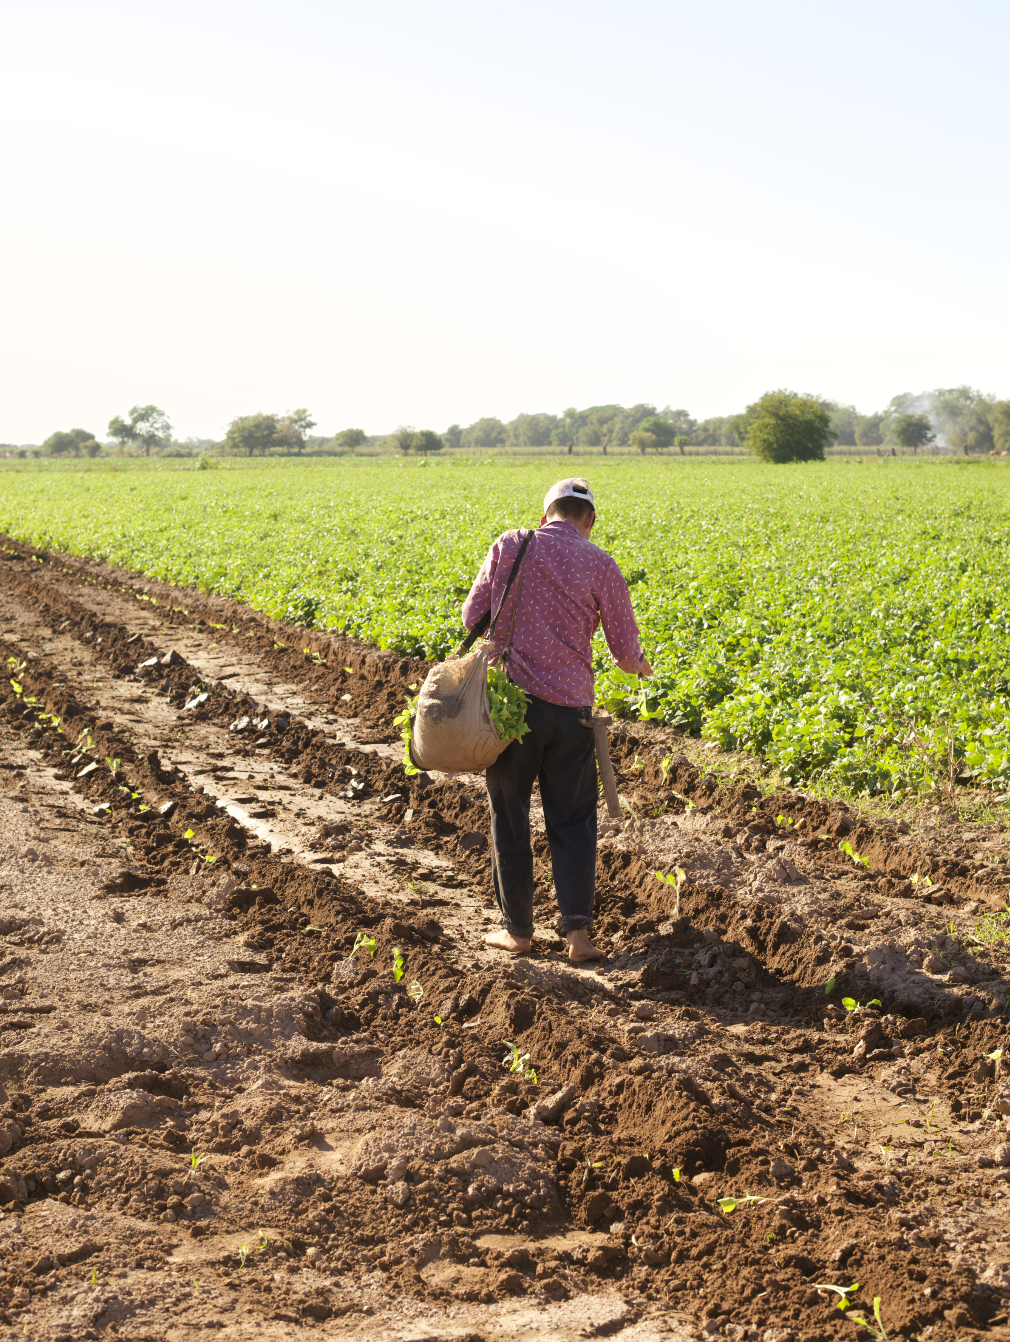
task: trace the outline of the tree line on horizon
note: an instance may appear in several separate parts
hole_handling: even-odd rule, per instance
[[[632,448],[643,454],[696,447],[742,448],[768,460],[818,459],[831,444],[876,448],[889,446],[916,451],[940,444],[966,454],[1010,452],[1010,403],[964,386],[895,396],[882,411],[862,415],[854,406],[786,391],[769,392],[738,414],[697,420],[685,409],[641,403],[630,407],[610,405],[566,409],[561,415],[522,412],[509,422],[486,416],[465,427],[453,423],[443,433],[401,425],[390,434],[370,435],[360,428],[343,429],[331,437],[310,434],[316,423],[304,407],[283,415],[260,412],[234,418],[222,440],[198,439],[175,441],[167,414],[155,405],[136,406],[109,421],[105,442],[83,427],[54,432],[39,446],[0,445],[10,455],[94,457],[104,453],[175,455],[301,455],[305,452],[352,454],[362,449],[429,455],[443,450],[584,449]],[[762,426],[774,421],[793,447],[768,447]],[[803,424],[804,446],[795,435]]]

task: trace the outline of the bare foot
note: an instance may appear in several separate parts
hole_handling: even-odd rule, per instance
[[[513,954],[528,954],[531,948],[531,939],[514,937],[507,929],[503,928],[497,931],[487,934],[484,938],[485,944],[495,949],[501,949]]]
[[[578,963],[605,958],[605,952],[589,940],[587,932],[583,929],[578,929],[567,933],[569,945],[569,957],[572,962]]]

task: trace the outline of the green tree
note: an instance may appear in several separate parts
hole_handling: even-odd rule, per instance
[[[418,431],[415,438],[413,451],[422,453],[426,457],[428,453],[440,451],[444,446],[444,441],[437,433],[429,429]]]
[[[416,430],[411,426],[399,426],[389,437],[389,441],[394,448],[405,455],[414,449],[416,437]]]
[[[507,436],[506,427],[500,419],[493,417],[484,417],[467,427],[462,434],[462,446],[468,450],[497,448],[505,445]]]
[[[884,431],[886,427],[886,416],[881,412],[868,415],[858,415],[856,419],[855,432],[855,443],[859,446],[880,446],[884,440]]]
[[[109,422],[108,431],[110,437],[119,441],[123,446],[134,445],[143,450],[148,457],[152,448],[162,446],[169,440],[171,433],[171,425],[165,413],[153,404],[145,406],[135,406],[130,409],[128,422],[118,415]]]
[[[49,436],[40,446],[40,453],[47,455],[61,455],[68,454],[77,457],[84,451],[86,455],[92,456],[96,454],[90,450],[92,443],[99,450],[94,434],[81,428],[76,428],[66,431],[58,431]]]
[[[365,443],[367,436],[363,430],[356,428],[348,428],[338,433],[335,437],[334,442],[337,447],[351,452],[352,454]]]
[[[660,413],[660,417],[670,422],[674,427],[676,435],[685,437],[689,444],[693,437],[698,428],[698,423],[684,408],[675,409],[668,405]]]
[[[992,402],[989,408],[989,419],[993,436],[994,450],[1004,454],[1010,452],[1010,401],[1006,400]]]
[[[746,410],[746,446],[761,460],[773,463],[818,460],[824,460],[826,446],[834,439],[830,411],[815,397],[799,395],[784,389],[766,393]]]
[[[912,448],[914,453],[934,441],[935,437],[929,416],[925,414],[906,414],[897,415],[890,425],[890,433],[896,443],[905,448]]]
[[[740,442],[733,427],[733,422],[736,417],[727,417],[712,417],[700,422],[692,435],[692,440],[696,445],[711,446],[739,446]]]
[[[457,450],[461,447],[463,431],[458,423],[449,426],[442,436],[447,447],[452,450]]]
[[[506,444],[510,446],[531,447],[542,447],[551,445],[553,434],[559,423],[558,417],[548,413],[521,413],[506,425]]]
[[[277,433],[278,442],[301,455],[306,445],[306,436],[308,432],[316,423],[305,408],[299,408],[280,418]]]
[[[993,430],[989,418],[989,412],[994,400],[967,385],[956,388],[936,390],[933,406],[934,415],[942,432],[951,446],[965,454],[986,453],[994,448]]]
[[[659,452],[664,451],[675,444],[678,434],[678,426],[662,416],[653,414],[640,421],[631,435],[631,441],[643,454],[651,448]]]
[[[235,418],[230,424],[220,449],[225,455],[246,455],[250,457],[256,453],[266,455],[271,448],[280,444],[282,440],[278,438],[279,422],[276,415],[259,412],[255,414]]]

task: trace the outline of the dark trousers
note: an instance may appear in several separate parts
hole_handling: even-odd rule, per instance
[[[535,779],[539,784],[563,933],[590,926],[594,908],[598,793],[590,707],[562,707],[529,695],[526,723],[530,729],[521,742],[512,741],[487,771],[492,837],[492,870],[494,893],[505,927],[516,937],[531,938],[533,933],[534,880],[529,821],[530,800]]]

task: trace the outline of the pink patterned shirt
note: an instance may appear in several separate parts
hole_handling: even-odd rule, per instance
[[[571,520],[556,517],[539,528],[527,548],[523,583],[508,667],[512,680],[534,696],[560,706],[592,706],[594,695],[591,640],[601,621],[613,660],[644,660],[627,584],[615,560],[583,536]],[[463,624],[470,630],[484,614],[497,609],[524,533],[515,529],[500,536],[492,545],[462,609]],[[519,580],[519,573],[496,625],[494,644],[497,650],[504,645],[512,617]]]

